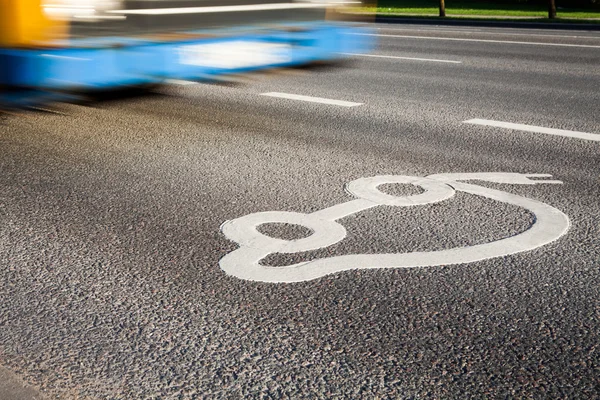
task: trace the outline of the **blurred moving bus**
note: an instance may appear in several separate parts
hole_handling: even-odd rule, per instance
[[[342,58],[344,53],[366,52],[371,48],[370,36],[360,35],[363,28],[340,21],[340,9],[345,6],[344,1],[224,0],[0,0],[0,107],[24,107],[83,93],[160,83],[170,79],[189,80],[203,80],[268,68],[294,66]]]

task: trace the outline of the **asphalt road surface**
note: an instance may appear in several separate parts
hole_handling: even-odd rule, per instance
[[[333,69],[279,71],[224,84],[172,84],[146,96],[113,100],[97,104],[59,106],[60,113],[30,112],[0,120],[0,360],[3,375],[21,383],[20,393],[0,385],[0,398],[125,399],[242,398],[600,398],[600,32],[393,25],[375,25],[379,57],[351,56],[352,63]],[[289,211],[255,216],[259,222],[239,218],[266,211]],[[378,189],[362,178],[384,176]],[[404,268],[371,268],[392,263]],[[297,225],[283,223],[293,213]]]

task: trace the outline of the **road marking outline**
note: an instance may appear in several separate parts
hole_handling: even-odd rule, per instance
[[[494,173],[459,173],[455,174],[438,174],[425,177],[397,176],[380,176],[359,179],[348,184],[345,189],[357,198],[310,214],[274,211],[254,213],[223,223],[220,229],[226,237],[240,245],[238,249],[224,256],[219,262],[220,268],[228,274],[244,280],[278,283],[287,283],[309,281],[334,273],[355,269],[426,267],[469,263],[533,250],[556,240],[566,233],[570,226],[569,218],[559,210],[547,204],[511,193],[463,182],[471,180],[480,180],[495,183],[533,185],[542,183],[559,184],[563,182],[552,180],[535,180],[531,178],[550,178],[545,174]],[[484,244],[438,251],[388,254],[354,254],[324,258],[285,266],[263,266],[259,262],[272,253],[294,253],[314,250],[329,246],[344,239],[347,230],[335,220],[378,206],[409,206],[430,204],[451,198],[457,190],[525,208],[535,215],[535,221],[529,229],[517,235]],[[259,232],[257,226],[272,222],[302,225],[312,230],[314,234],[309,237],[290,241],[269,237]],[[419,186],[426,191],[415,196],[393,196],[379,191],[378,186],[389,183],[407,183]]]
[[[479,119],[473,119],[465,121],[463,123],[471,124],[494,127],[517,130],[536,133],[541,133],[551,135],[594,141],[600,141],[600,134],[597,134],[582,132],[566,130],[549,128],[530,125],[520,124],[498,121]]]

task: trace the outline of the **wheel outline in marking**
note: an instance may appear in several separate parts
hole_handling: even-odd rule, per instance
[[[270,211],[251,214],[223,223],[221,230],[226,237],[239,244],[239,248],[225,255],[218,264],[227,274],[246,280],[276,283],[289,283],[313,280],[334,273],[356,269],[432,267],[443,265],[464,264],[533,250],[556,240],[565,234],[570,226],[569,218],[559,210],[545,203],[510,193],[465,182],[475,180],[507,184],[533,185],[538,184],[561,184],[561,181],[544,179],[552,176],[544,174],[493,173],[454,173],[450,174],[438,174],[422,177],[395,175],[378,176],[358,179],[347,184],[346,191],[357,198],[310,214],[282,211]],[[344,239],[347,230],[335,220],[372,208],[384,205],[402,207],[429,204],[449,199],[457,191],[463,192],[518,206],[526,209],[535,215],[535,221],[528,229],[518,235],[479,245],[428,252],[391,253],[385,254],[354,254],[328,257],[281,267],[263,266],[259,261],[273,253],[293,253],[328,247]],[[314,233],[309,237],[290,241],[269,237],[257,231],[257,227],[267,223],[287,223],[305,226]],[[409,183],[425,189],[423,193],[411,196],[393,196],[378,191],[378,186],[390,183]]]

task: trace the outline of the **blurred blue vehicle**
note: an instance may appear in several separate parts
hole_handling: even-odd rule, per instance
[[[372,40],[360,26],[342,21],[340,11],[344,4],[325,1],[231,0],[0,0],[0,103],[3,108],[17,108],[96,91],[117,90],[125,87],[157,84],[170,80],[210,80],[221,76],[277,67],[286,67],[340,59],[344,53],[360,53],[370,51]]]

